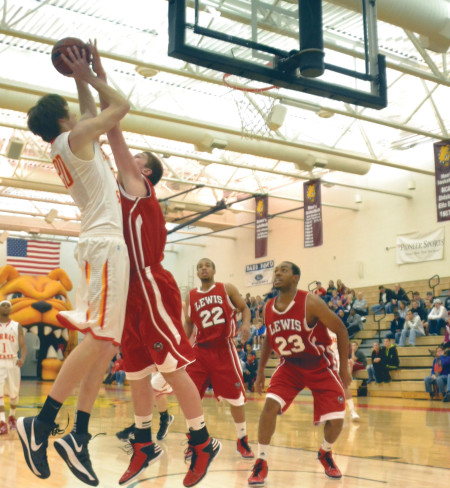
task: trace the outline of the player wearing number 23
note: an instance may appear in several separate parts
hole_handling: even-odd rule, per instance
[[[344,387],[348,387],[351,381],[347,365],[348,343],[348,335],[345,327],[337,315],[331,312],[320,297],[297,289],[300,273],[299,266],[285,260],[274,269],[274,286],[278,291],[278,296],[268,301],[265,308],[265,322],[268,336],[263,345],[255,385],[258,392],[262,392],[265,382],[264,369],[272,351],[281,359],[271,378],[259,424],[258,437],[258,456],[248,482],[250,486],[263,486],[268,473],[268,456],[271,438],[275,431],[277,416],[287,410],[299,392],[306,388],[311,390],[314,402],[314,425],[324,423],[324,440],[318,454],[318,458],[325,470],[325,474],[331,478],[341,478],[341,473],[334,462],[331,450],[342,429],[345,412]],[[340,363],[340,372],[337,371],[328,330],[336,334]]]

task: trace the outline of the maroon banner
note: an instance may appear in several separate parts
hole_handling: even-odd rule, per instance
[[[437,204],[437,220],[438,222],[450,220],[450,141],[442,141],[434,144],[435,168],[436,206]]]
[[[323,243],[322,214],[321,205],[321,184],[320,179],[315,179],[304,183],[303,189],[304,191],[304,246],[305,248],[321,246]]]
[[[268,228],[268,196],[255,196],[256,213],[255,218],[255,258],[261,258],[267,256]]]

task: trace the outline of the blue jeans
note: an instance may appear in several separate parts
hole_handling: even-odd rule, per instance
[[[445,387],[447,387],[447,392],[450,392],[450,375],[441,375],[435,378],[439,393],[443,395],[445,394]],[[424,379],[426,392],[430,393],[431,391],[431,385],[433,381],[432,377],[428,376]]]
[[[368,382],[376,381],[376,378],[374,368],[372,364],[367,367],[368,375]]]
[[[405,346],[406,337],[409,331],[409,345],[411,346],[415,346],[415,343],[416,337],[424,336],[425,334],[421,330],[417,329],[403,329],[401,333],[399,345],[401,347]]]
[[[442,327],[445,327],[446,323],[447,322],[443,319],[430,319],[429,322],[429,331],[430,335],[440,335],[440,331]]]
[[[115,373],[116,385],[121,385],[124,383],[125,377],[125,371],[118,371]]]

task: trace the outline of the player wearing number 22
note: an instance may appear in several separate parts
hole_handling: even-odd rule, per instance
[[[332,445],[337,439],[342,429],[345,412],[344,387],[348,387],[351,381],[347,365],[348,343],[348,335],[345,327],[337,315],[330,311],[324,302],[318,296],[297,289],[300,273],[299,266],[285,260],[274,269],[274,286],[278,291],[278,296],[268,301],[265,308],[265,321],[267,329],[267,339],[263,346],[257,376],[255,383],[257,390],[260,394],[264,387],[264,369],[272,351],[281,359],[270,381],[262,414],[260,418],[258,434],[258,456],[248,482],[250,486],[263,486],[269,470],[267,462],[271,437],[275,431],[277,415],[284,413],[289,407],[298,393],[306,387],[311,390],[314,401],[314,425],[324,424],[324,439],[318,453],[318,458],[323,466],[328,477],[338,479],[342,476],[332,457]],[[337,370],[328,329],[336,334],[341,371]]]
[[[219,283],[214,281],[215,265],[210,259],[204,258],[197,263],[197,274],[201,282],[201,287],[190,291],[187,297],[187,316],[185,326],[188,337],[192,337],[195,329],[195,341],[194,348],[196,361],[188,366],[187,371],[196,385],[202,398],[207,387],[211,384],[218,401],[225,400],[229,403],[237,434],[237,452],[245,459],[254,458],[254,454],[248,444],[244,406],[246,402],[245,390],[240,363],[234,343],[233,338],[236,334],[236,324],[235,309],[241,310],[242,316],[241,337],[243,341],[248,340],[250,333],[250,311],[236,287],[228,283]]]

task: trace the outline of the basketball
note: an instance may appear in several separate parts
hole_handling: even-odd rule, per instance
[[[68,57],[68,47],[75,48],[79,49],[81,54],[81,49],[84,48],[86,49],[88,60],[90,63],[90,55],[87,44],[81,40],[77,38],[72,37],[68,37],[60,40],[55,44],[52,50],[51,58],[53,65],[58,72],[62,74],[67,76],[72,74],[72,70],[67,66],[61,56],[61,53]]]

